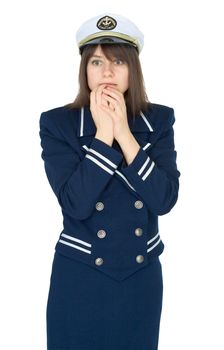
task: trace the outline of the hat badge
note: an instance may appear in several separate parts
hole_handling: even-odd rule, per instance
[[[99,19],[97,23],[97,27],[101,30],[110,30],[114,29],[117,25],[117,23],[115,19],[109,16],[105,16],[100,19]]]

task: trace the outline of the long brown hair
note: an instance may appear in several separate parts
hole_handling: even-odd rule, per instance
[[[104,43],[101,47],[107,59],[111,60],[115,57],[127,63],[129,70],[129,87],[124,96],[126,104],[128,114],[134,117],[140,113],[140,111],[146,111],[149,107],[150,103],[146,94],[143,76],[138,54],[136,49],[132,45],[118,44],[109,45]],[[77,96],[73,102],[66,105],[64,105],[70,109],[79,108],[90,105],[90,90],[88,86],[87,79],[86,67],[89,60],[95,51],[97,45],[87,45],[83,50],[81,58],[79,73],[79,91]]]

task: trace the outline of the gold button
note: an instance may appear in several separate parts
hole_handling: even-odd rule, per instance
[[[95,260],[95,264],[98,266],[101,266],[103,263],[103,259],[102,258],[98,258]]]
[[[142,201],[136,201],[135,204],[134,204],[136,209],[140,209],[144,206],[143,205]]]
[[[137,263],[142,263],[144,260],[144,256],[140,255],[139,254],[136,258]]]
[[[97,232],[97,236],[100,238],[104,238],[106,235],[106,231],[104,230],[100,230]]]
[[[104,209],[104,204],[101,202],[97,202],[95,208],[96,206],[96,210],[101,211]]]
[[[137,236],[141,236],[143,232],[144,231],[140,228],[136,228],[135,231],[135,235]]]

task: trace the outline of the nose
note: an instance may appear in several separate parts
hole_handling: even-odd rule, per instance
[[[113,76],[113,63],[109,61],[107,61],[106,63],[105,61],[104,68],[103,72],[104,76],[108,77],[109,76]]]

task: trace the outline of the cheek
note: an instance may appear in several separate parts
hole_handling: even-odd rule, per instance
[[[95,88],[96,88],[98,84],[98,80],[96,72],[90,68],[87,67],[87,82],[89,87],[91,91]]]
[[[87,82],[90,89],[91,91],[93,88],[94,83],[93,79],[94,75],[92,74],[91,69],[90,70],[87,66],[87,73],[86,71],[87,75]]]
[[[129,77],[128,72],[124,72],[126,73],[123,75],[122,83],[123,81],[123,91],[124,89],[123,93],[124,92],[128,89],[129,85]]]

